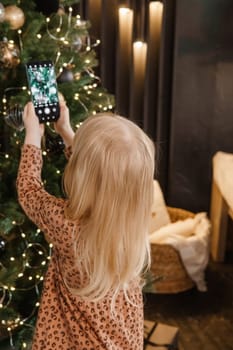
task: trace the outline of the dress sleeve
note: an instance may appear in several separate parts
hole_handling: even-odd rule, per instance
[[[26,144],[22,148],[21,158],[18,173],[16,184],[17,188],[19,202],[27,216],[44,232],[47,240],[55,246],[64,247],[68,247],[71,238],[68,233],[72,231],[68,226],[73,226],[73,223],[66,220],[64,214],[65,199],[57,198],[51,195],[45,190],[41,179],[42,159],[42,151],[35,146]]]

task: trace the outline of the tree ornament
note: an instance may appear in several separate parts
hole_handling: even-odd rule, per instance
[[[82,49],[83,45],[83,41],[81,36],[79,35],[77,35],[73,37],[72,40],[71,46],[74,52],[78,52]]]
[[[23,117],[22,119],[23,110],[22,106],[18,105],[16,105],[14,106],[9,108],[6,115],[5,114],[4,119],[7,125],[19,131],[22,131],[24,128]]]
[[[6,38],[4,41],[0,42],[0,67],[8,68],[12,68],[17,66],[20,62],[20,57],[19,59],[20,53],[18,46],[12,41],[8,41]]]
[[[59,4],[59,9],[58,7],[57,13],[60,17],[61,16],[65,15],[65,9],[63,5]]]
[[[71,69],[64,67],[63,68],[63,69],[59,76],[58,75],[57,82],[59,83],[72,82],[74,79],[74,75]]]
[[[5,9],[3,5],[2,4],[1,2],[0,4],[0,22],[3,22],[5,19]]]
[[[18,7],[14,5],[10,5],[6,7],[5,8],[5,13],[4,20],[8,22],[9,22],[11,29],[15,30],[18,29],[23,26],[23,25],[25,21],[25,16],[23,11]]]

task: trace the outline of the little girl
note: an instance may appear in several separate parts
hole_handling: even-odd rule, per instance
[[[125,118],[112,114],[101,114],[87,118],[74,134],[70,124],[69,111],[64,101],[60,101],[61,116],[54,125],[56,131],[63,138],[69,160],[65,169],[63,181],[66,199],[57,198],[46,192],[41,181],[42,158],[41,141],[44,131],[44,125],[39,123],[31,102],[25,106],[23,118],[26,132],[17,179],[17,186],[19,201],[28,217],[43,231],[48,242],[53,243],[53,251],[47,273],[45,278],[32,349],[37,350],[103,350],[143,350],[143,326],[142,273],[150,264],[150,250],[147,236],[150,210],[152,202],[154,166],[154,144],[137,125]]]

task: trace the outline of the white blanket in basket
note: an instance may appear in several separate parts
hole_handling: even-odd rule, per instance
[[[209,245],[210,227],[210,223],[205,212],[196,214],[194,218],[190,218],[165,225],[159,229],[150,234],[149,238],[151,243],[162,244],[171,244],[179,253],[187,272],[196,285],[199,291],[207,291],[204,273],[209,260]]]

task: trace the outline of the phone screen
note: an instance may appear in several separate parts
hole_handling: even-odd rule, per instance
[[[41,62],[34,62],[26,64],[27,70],[27,75],[33,103],[35,108],[36,113],[40,119],[41,122],[45,122],[51,120],[56,120],[59,115],[59,102],[58,97],[56,77],[54,67],[51,61],[43,61]]]

